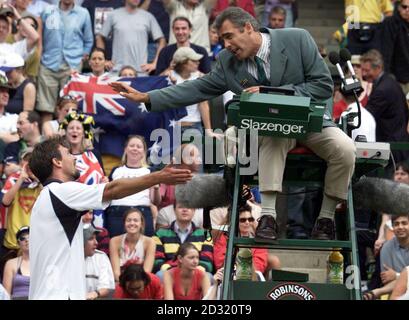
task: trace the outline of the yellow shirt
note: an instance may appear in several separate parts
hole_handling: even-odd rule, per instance
[[[8,208],[7,215],[7,223],[6,221],[7,230],[4,239],[4,246],[10,249],[18,249],[19,247],[17,242],[16,235],[17,231],[23,226],[30,226],[30,221],[31,211],[34,204],[42,188],[38,183],[36,186],[32,185],[25,187],[21,187],[17,192],[12,203]],[[2,192],[4,194],[8,191],[15,182],[17,175],[11,175],[7,180]]]
[[[345,17],[346,21],[351,22],[379,23],[383,20],[383,15],[393,12],[393,6],[390,0],[345,0]]]

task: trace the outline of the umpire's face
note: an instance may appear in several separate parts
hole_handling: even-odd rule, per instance
[[[220,38],[224,41],[224,45],[226,49],[230,51],[238,60],[243,60],[248,58],[252,56],[255,56],[261,44],[261,37],[258,32],[254,31],[252,25],[248,22],[241,28],[236,27],[231,21],[225,20],[221,26],[219,32]],[[259,37],[260,39],[259,44],[257,41]]]
[[[63,146],[59,146],[59,149],[62,156],[62,159],[60,163],[60,166],[62,170],[64,175],[70,179],[68,180],[76,180],[79,178],[80,174],[78,170],[76,168],[76,161],[73,155],[71,155],[71,154],[67,148]]]

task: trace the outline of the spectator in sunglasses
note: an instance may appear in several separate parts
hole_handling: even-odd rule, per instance
[[[253,248],[252,251],[254,269],[261,272],[266,277],[268,276],[268,272],[273,269],[280,269],[280,261],[278,257],[269,253],[267,249],[261,248]],[[246,204],[239,209],[239,234],[241,237],[254,238],[257,223],[252,214],[252,210],[250,206]],[[216,239],[214,239],[214,260],[215,268],[218,269],[222,268],[225,258],[227,243],[227,233],[223,233],[218,235]]]
[[[5,266],[3,278],[3,285],[5,289],[11,297],[13,299],[18,298],[20,299],[28,297],[30,280],[30,272],[29,249],[29,226],[23,226],[17,231],[16,236],[19,247],[19,255],[15,258],[8,261]]]

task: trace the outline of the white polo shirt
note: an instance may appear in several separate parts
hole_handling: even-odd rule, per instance
[[[105,184],[86,185],[78,182],[70,182],[62,183],[56,180],[49,180],[45,185],[33,207],[31,216],[30,229],[30,282],[29,299],[77,300],[86,298],[85,266],[84,253],[82,216],[87,210],[104,209],[108,206],[110,202],[102,202],[103,192]]]
[[[93,256],[85,258],[86,270],[86,288],[88,293],[101,289],[108,289],[115,290],[115,283],[114,276],[112,268],[110,261],[108,257],[103,251],[95,250],[95,254]]]

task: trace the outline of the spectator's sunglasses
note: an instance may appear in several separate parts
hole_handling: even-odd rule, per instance
[[[241,223],[245,223],[247,221],[251,223],[255,221],[256,220],[252,217],[248,217],[250,218],[240,218],[239,221]]]
[[[29,240],[29,235],[23,235],[21,236],[17,239],[21,242],[26,241],[24,240]]]
[[[400,6],[403,10],[407,10],[409,7],[409,5],[406,5],[400,4]]]

